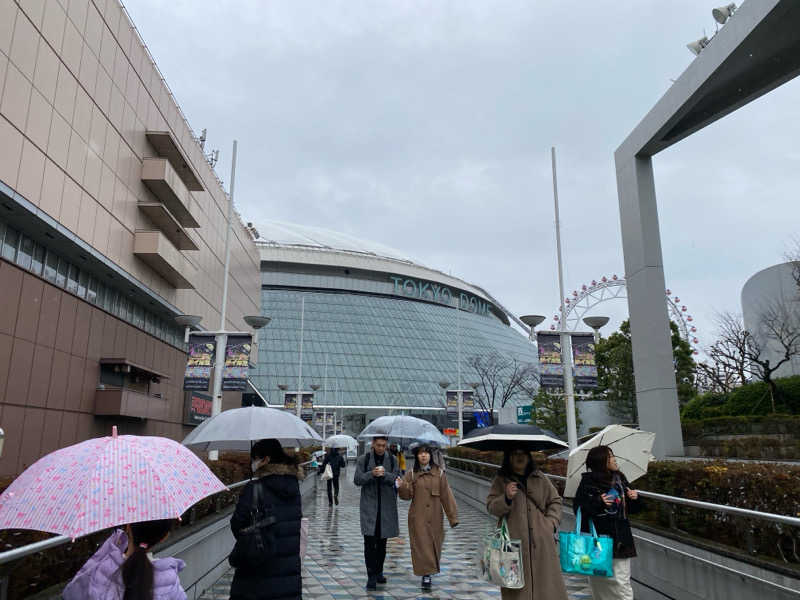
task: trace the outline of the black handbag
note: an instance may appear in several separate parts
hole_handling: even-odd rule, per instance
[[[276,517],[261,509],[261,483],[257,481],[252,486],[251,524],[241,530],[229,558],[229,564],[235,568],[260,568],[268,555],[272,553],[274,544],[274,538],[269,530],[277,521]]]

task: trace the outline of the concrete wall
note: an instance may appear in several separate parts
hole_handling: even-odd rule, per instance
[[[740,561],[634,528],[638,557],[632,561],[632,575],[636,600],[752,600],[756,598],[775,600],[800,600],[800,580],[781,575]],[[454,469],[448,469],[448,480],[459,502],[464,502],[485,512],[484,502],[489,490],[489,481]],[[565,508],[560,529],[567,530],[574,528],[574,518],[570,508]]]

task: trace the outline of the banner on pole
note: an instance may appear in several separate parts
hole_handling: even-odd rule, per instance
[[[573,356],[575,389],[580,390],[587,390],[597,388],[597,368],[595,354],[594,334],[576,333],[572,334],[571,341]]]
[[[455,391],[446,391],[446,410],[448,418],[457,418],[458,412],[458,393]]]
[[[214,337],[194,334],[190,338],[188,346],[188,357],[185,372],[183,389],[189,391],[208,391],[210,383],[211,375],[215,359],[215,350],[216,342]]]
[[[563,389],[564,385],[564,368],[561,353],[561,345],[560,334],[555,333],[537,332],[537,336],[538,354],[540,366],[540,384],[542,388],[549,389]]]
[[[186,417],[185,424],[192,425],[198,425],[212,416],[212,400],[211,395],[198,392],[189,392],[186,396]]]
[[[222,385],[222,391],[245,391],[247,387],[249,360],[250,353],[252,345],[252,337],[249,335],[230,335],[227,340]]]

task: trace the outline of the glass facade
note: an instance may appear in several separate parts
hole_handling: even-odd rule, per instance
[[[304,298],[302,385],[307,391],[313,383],[325,387],[326,358],[327,362],[327,392],[316,391],[315,404],[340,404],[345,406],[404,407],[442,407],[444,394],[438,382],[446,379],[455,390],[458,379],[459,338],[461,343],[461,375],[462,389],[479,379],[468,363],[470,357],[494,352],[530,363],[538,364],[535,348],[526,337],[502,322],[494,315],[481,315],[432,303],[371,294],[313,289],[278,289],[266,286],[262,290],[262,314],[273,318],[269,326],[259,331],[258,362],[250,378],[271,405],[284,402],[277,385],[286,385],[290,391],[297,388],[301,321],[301,302]],[[358,283],[351,278],[349,288],[358,288]],[[275,275],[263,273],[272,283]]]
[[[118,290],[104,283],[52,251],[34,241],[0,220],[0,255],[7,260],[59,287],[95,305],[119,318],[176,347],[183,348],[183,330],[176,325],[165,320],[132,301]]]

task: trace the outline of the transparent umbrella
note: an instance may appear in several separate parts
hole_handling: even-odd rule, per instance
[[[326,446],[334,448],[352,448],[357,447],[358,443],[356,439],[348,435],[342,434],[339,434],[328,437],[325,441]]]
[[[293,414],[285,411],[258,406],[252,406],[224,411],[207,420],[199,426],[182,441],[183,445],[200,451],[217,450],[228,450],[249,451],[253,442],[263,439],[276,439],[285,447],[296,447],[322,445],[322,438],[314,429]]]
[[[402,446],[407,446],[413,443],[422,443],[434,445],[440,447],[446,447],[450,445],[449,440],[430,422],[416,417],[401,415],[396,416],[383,416],[376,419],[365,428],[358,436],[358,441],[369,441],[375,437],[387,437],[390,443],[396,443]]]

